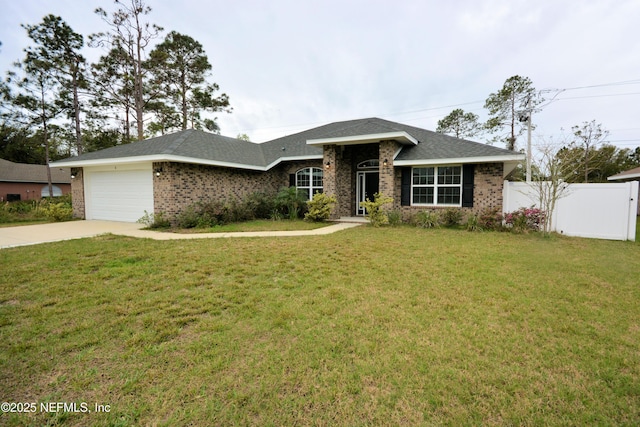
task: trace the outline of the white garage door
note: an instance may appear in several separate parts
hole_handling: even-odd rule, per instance
[[[143,216],[145,211],[153,214],[153,178],[151,166],[142,169],[114,170],[109,171],[85,169],[85,181],[86,219],[93,219],[129,222],[135,222]]]

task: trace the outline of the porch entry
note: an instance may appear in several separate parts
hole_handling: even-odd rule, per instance
[[[360,207],[360,203],[366,200],[367,198],[373,202],[374,194],[379,192],[379,172],[377,171],[358,171],[356,178],[356,215],[366,215],[366,210]]]

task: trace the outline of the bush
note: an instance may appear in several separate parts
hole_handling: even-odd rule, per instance
[[[440,220],[443,226],[451,227],[459,225],[462,220],[463,214],[461,210],[457,208],[446,208],[440,215]]]
[[[269,195],[265,193],[261,192],[255,192],[248,195],[244,200],[245,205],[252,213],[253,218],[258,219],[269,219],[274,209],[275,204],[273,195]]]
[[[387,213],[382,210],[382,206],[393,202],[393,199],[385,196],[381,193],[375,193],[374,196],[374,202],[367,199],[364,202],[360,202],[360,207],[365,208],[367,213],[366,216],[374,227],[378,227],[389,223]]]
[[[150,213],[145,210],[143,217],[139,218],[136,223],[144,224],[146,228],[155,229],[159,229],[170,228],[171,224],[169,220],[165,217],[163,211],[156,214]]]
[[[438,228],[440,224],[440,218],[438,213],[433,211],[420,211],[415,214],[412,221],[415,226],[421,228]]]
[[[188,207],[176,216],[176,223],[177,227],[186,229],[195,228],[200,226],[202,217],[201,213],[196,210],[194,205]]]
[[[73,211],[72,207],[64,203],[49,203],[42,207],[41,210],[42,214],[47,218],[56,222],[67,221],[71,220],[73,216]]]
[[[275,199],[276,209],[284,215],[288,216],[289,219],[294,220],[304,214],[304,210],[306,207],[307,199],[298,191],[296,187],[283,187],[277,194]]]
[[[396,210],[393,210],[387,213],[387,215],[389,224],[393,227],[400,225],[402,222],[402,216],[400,211]]]
[[[497,231],[503,229],[503,218],[502,214],[499,209],[495,208],[486,209],[481,212],[478,217],[478,223],[479,227],[483,230]]]
[[[471,232],[476,231],[483,231],[482,227],[480,225],[478,215],[474,214],[472,214],[467,217],[465,228],[466,230]]]
[[[540,231],[541,226],[544,222],[545,213],[541,210],[537,208],[532,207],[530,208],[521,208],[516,211],[506,214],[504,218],[506,226],[516,233],[524,233],[530,231]]]
[[[51,198],[44,198],[35,204],[35,212],[39,215],[44,217],[50,220],[58,222],[71,220],[73,216],[73,209],[70,195]]]
[[[323,193],[315,193],[313,199],[307,202],[308,211],[304,217],[306,221],[317,222],[321,222],[329,219],[337,200],[334,196],[329,196]]]

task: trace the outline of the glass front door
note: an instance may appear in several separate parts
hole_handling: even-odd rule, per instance
[[[361,171],[357,172],[356,187],[356,215],[366,215],[366,210],[360,206],[360,203],[368,199],[373,202],[374,198],[374,194],[379,192],[379,171]]]

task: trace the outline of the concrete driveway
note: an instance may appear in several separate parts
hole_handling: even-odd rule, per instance
[[[5,248],[97,236],[106,233],[139,238],[147,238],[161,240],[246,237],[286,237],[320,235],[325,235],[361,225],[361,223],[349,223],[343,222],[312,230],[275,231],[253,232],[198,233],[186,234],[141,230],[144,225],[136,223],[90,220],[86,220],[65,222],[0,228],[0,249]]]
[[[143,227],[143,224],[119,222],[91,220],[93,221],[74,221],[33,225],[0,228],[0,249],[4,248],[75,239],[95,236],[108,233],[119,234],[124,234],[138,230]]]

